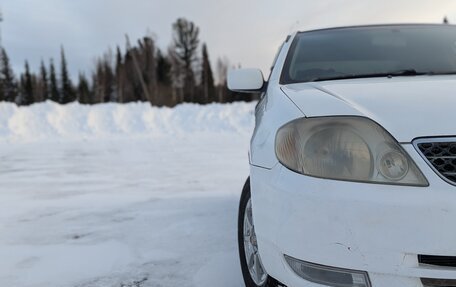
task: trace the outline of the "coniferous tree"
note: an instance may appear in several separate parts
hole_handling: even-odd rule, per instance
[[[0,102],[5,101],[4,88],[3,89],[4,84],[3,81],[0,80]]]
[[[152,38],[148,37],[144,37],[142,43],[140,40],[139,45],[140,49],[139,50],[140,56],[139,54],[139,59],[142,64],[142,74],[150,99],[151,104],[156,104],[159,100],[157,96],[157,83],[156,66],[157,66],[155,54],[155,44]]]
[[[25,72],[23,76],[23,78],[21,78],[22,85],[22,97],[20,101],[21,105],[29,105],[33,104],[34,100],[33,87],[32,78],[28,62],[26,60],[25,65]]]
[[[61,91],[60,99],[59,103],[64,104],[66,104],[75,101],[76,97],[74,91],[68,72],[67,63],[63,47],[61,47],[61,87],[60,91]]]
[[[227,90],[226,75],[227,70],[230,65],[226,58],[220,59],[215,67],[217,79],[215,83],[207,47],[204,43],[199,55],[199,29],[194,23],[180,17],[173,25],[173,40],[166,54],[156,47],[153,38],[145,37],[137,41],[136,45],[132,46],[128,43],[126,51],[123,55],[118,46],[114,59],[109,51],[97,62],[95,70],[90,81],[84,74],[80,74],[76,86],[72,85],[63,47],[61,49],[61,66],[58,73],[52,60],[49,67],[45,67],[42,61],[39,74],[31,74],[28,62],[24,73],[16,80],[12,71],[6,51],[1,48],[0,61],[0,101],[5,100],[25,105],[49,99],[59,103],[64,104],[77,100],[84,104],[92,104],[111,101],[121,102],[142,101],[149,101],[154,105],[174,106],[182,102],[210,103],[214,101],[223,102],[230,102],[238,100],[250,100],[252,99]]]
[[[83,73],[80,73],[79,75],[78,92],[78,101],[82,104],[93,104],[90,90],[89,83],[86,77]]]
[[[105,84],[104,91],[104,98],[103,102],[110,102],[112,101],[114,97],[113,96],[114,92],[115,84],[114,85],[115,78],[111,65],[107,60],[104,60],[103,64],[104,80],[104,86]]]
[[[105,79],[103,63],[100,59],[97,62],[96,69],[93,75],[93,92],[94,90],[93,99],[92,103],[101,103],[104,101],[105,93],[105,87],[106,87],[105,83]]]
[[[94,98],[95,96],[94,102],[96,103],[109,102],[113,100],[114,91],[115,85],[115,80],[113,72],[110,63],[109,58],[106,54],[103,59],[99,59],[97,63],[97,67],[94,76],[94,93],[95,91]]]
[[[138,77],[133,58],[133,53],[138,53],[137,48],[133,48],[126,51],[125,58],[124,66],[125,80],[124,93],[123,98],[125,103],[136,101],[144,101],[146,98],[142,87],[140,81]]]
[[[40,81],[39,79],[40,86],[40,92],[41,100],[44,101],[48,100],[50,96],[49,93],[49,87],[47,71],[45,65],[43,61],[41,61],[40,70]]]
[[[50,100],[51,100],[58,103],[59,101],[60,103],[60,92],[58,86],[58,82],[56,74],[56,72],[53,60],[51,58],[50,65]]]
[[[122,103],[127,103],[131,101],[134,101],[133,96],[134,90],[133,92],[134,86],[134,79],[133,75],[134,71],[131,54],[127,48],[126,51],[123,57],[123,62],[121,67],[120,74],[119,74],[122,79]]]
[[[213,74],[212,69],[210,63],[209,57],[206,44],[203,44],[202,49],[202,58],[201,81],[201,89],[202,96],[203,98],[202,103],[209,103],[215,101],[215,90]]]
[[[156,54],[157,62],[157,72],[156,70],[157,77],[157,82],[158,90],[157,92],[160,97],[159,105],[163,105],[172,106],[176,105],[176,101],[173,101],[172,94],[172,89],[171,68],[172,66],[170,60],[164,55],[162,53],[160,49],[157,49],[157,56]]]
[[[158,83],[165,85],[170,85],[171,83],[171,64],[169,60],[162,53],[160,49],[158,49],[157,52],[157,79]]]
[[[176,54],[173,47],[169,47],[168,51],[168,55],[169,61],[171,65],[171,73],[170,71],[172,98],[172,102],[176,105],[184,102],[183,88],[184,86],[184,76],[185,74],[183,66],[180,60]]]
[[[18,96],[16,98],[16,104],[21,104],[22,99],[25,92],[25,76],[26,75],[22,74],[19,76],[18,89]]]
[[[31,74],[31,79],[33,90],[32,88],[33,98],[33,103],[37,103],[43,101],[41,93],[41,82],[39,78],[36,74],[32,73]]]
[[[199,28],[194,23],[183,18],[179,18],[173,25],[173,49],[176,56],[182,66],[183,78],[183,87],[184,101],[189,102],[194,102],[195,84],[195,77],[193,69],[193,65],[196,60],[196,54],[199,43]]]
[[[1,51],[0,67],[1,81],[3,93],[3,100],[10,102],[15,102],[18,93],[17,86],[7,53],[4,47]]]
[[[221,103],[224,103],[229,101],[228,96],[229,91],[227,87],[227,75],[229,64],[228,59],[224,58],[218,58],[217,63],[217,74],[218,78],[217,89],[217,96],[218,100],[217,101]]]
[[[116,80],[115,83],[115,101],[119,102],[123,102],[123,93],[125,78],[124,72],[123,59],[121,51],[119,46],[117,46],[116,53],[116,57],[115,76]]]

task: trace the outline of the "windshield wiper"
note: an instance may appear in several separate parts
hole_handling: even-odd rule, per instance
[[[446,71],[440,72],[432,71],[425,74],[428,75],[432,76],[436,75],[456,75],[456,71]]]
[[[310,81],[312,82],[324,81],[337,80],[351,79],[366,78],[387,77],[410,76],[429,75],[429,73],[417,72],[416,70],[412,69],[404,69],[406,70],[401,70],[389,72],[382,73],[362,74],[350,74],[331,77],[325,77],[315,78]]]

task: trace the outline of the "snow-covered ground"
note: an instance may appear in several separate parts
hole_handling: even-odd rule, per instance
[[[174,109],[152,108],[146,104],[117,105],[113,104],[85,107],[75,104],[63,107],[48,103],[20,109],[6,104],[0,104],[0,286],[74,287],[93,286],[145,287],[150,286],[242,286],[237,252],[236,227],[238,200],[242,186],[248,174],[247,148],[253,122],[254,103],[209,106],[181,105]]]

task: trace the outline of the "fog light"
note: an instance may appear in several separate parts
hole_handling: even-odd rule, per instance
[[[339,287],[371,287],[367,272],[332,267],[301,261],[285,255],[285,259],[293,271],[299,276],[308,281],[326,286]]]

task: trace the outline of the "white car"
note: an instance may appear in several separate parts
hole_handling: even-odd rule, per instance
[[[250,147],[250,177],[243,190],[239,213],[239,248],[241,265],[246,285],[250,287],[266,286],[313,287],[323,286],[344,287],[431,287],[456,286],[456,25],[377,25],[372,26],[348,27],[300,32],[288,37],[275,59],[269,79],[265,83],[260,69],[245,69],[229,71],[228,85],[231,90],[242,92],[263,92],[256,109],[256,124]]]

